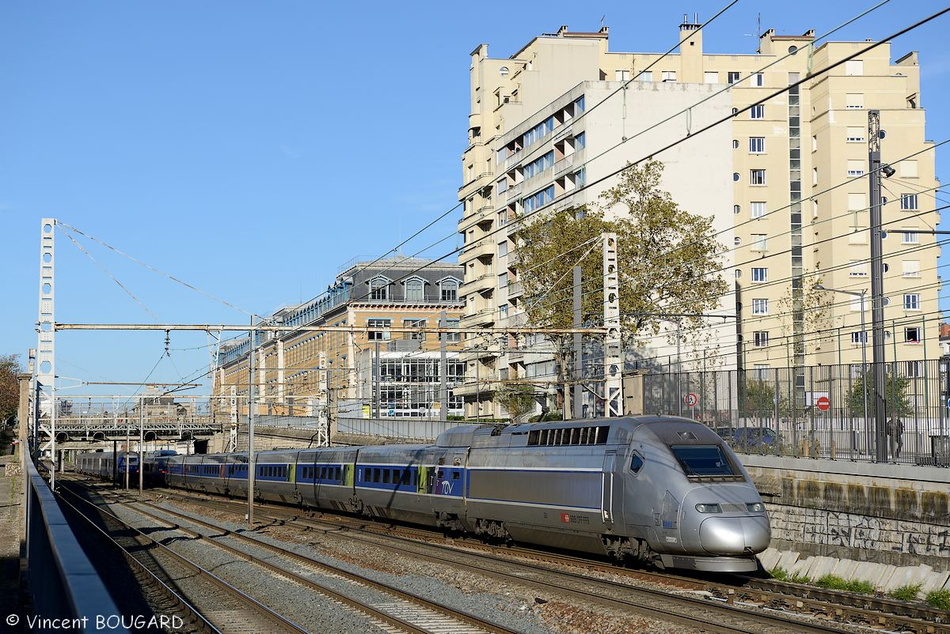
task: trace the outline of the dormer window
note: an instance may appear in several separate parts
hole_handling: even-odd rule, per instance
[[[458,297],[459,281],[453,278],[445,278],[440,283],[440,297],[441,301],[452,301],[450,302],[458,301]]]
[[[392,281],[382,276],[377,276],[369,281],[369,300],[389,300],[389,285]]]
[[[411,302],[419,302],[424,301],[424,279],[417,277],[406,280],[404,284],[405,288],[405,300]]]

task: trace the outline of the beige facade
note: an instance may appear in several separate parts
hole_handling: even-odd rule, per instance
[[[304,304],[277,312],[262,323],[282,326],[282,330],[260,330],[255,343],[255,414],[322,417],[332,420],[337,416],[366,417],[373,411],[392,409],[373,401],[381,394],[403,394],[396,382],[438,383],[443,340],[450,371],[461,347],[461,335],[436,329],[458,329],[462,311],[458,290],[462,281],[458,265],[419,259],[404,258],[354,264],[342,273],[324,294]],[[245,337],[223,346],[213,379],[213,400],[222,415],[242,416],[246,414],[249,377],[249,338]],[[400,412],[420,408],[417,389],[405,386],[406,400],[416,401],[398,408]],[[430,385],[431,398],[424,413],[443,407],[439,393]],[[398,370],[402,365],[410,369],[405,374],[417,374],[421,365],[423,375],[403,379]],[[374,368],[378,361],[389,373],[374,375]],[[385,390],[377,384],[386,381]]]
[[[490,59],[485,44],[472,51],[469,145],[462,157],[463,183],[458,196],[465,206],[459,226],[465,245],[459,259],[465,273],[463,328],[522,326],[515,221],[524,214],[589,202],[613,182],[601,179],[629,162],[652,157],[665,163],[664,186],[684,211],[714,216],[720,242],[725,245],[723,276],[734,282],[735,294],[723,298],[720,309],[734,318],[710,324],[709,347],[678,351],[679,363],[764,371],[775,368],[861,363],[864,339],[869,360],[871,331],[867,110],[880,110],[882,162],[893,167],[894,175],[882,180],[885,319],[888,360],[898,360],[902,371],[912,375],[918,361],[939,357],[937,247],[931,230],[936,227],[934,153],[924,136],[925,110],[921,109],[918,60],[913,52],[892,63],[887,43],[821,74],[821,70],[868,46],[869,42],[814,42],[813,32],[794,37],[763,33],[757,55],[705,55],[698,24],[680,24],[680,50],[672,55],[608,52],[608,33],[571,33],[566,29],[536,38],[508,59]],[[470,415],[504,415],[491,394],[501,382],[516,378],[542,383],[554,370],[539,354],[536,341],[467,334],[465,394]],[[660,341],[646,342],[644,355],[673,360],[674,353]],[[868,292],[864,313],[867,335],[861,336],[861,297],[813,289],[815,284],[852,293]],[[688,141],[660,153],[661,149],[687,136]],[[805,79],[802,83],[766,100],[769,95]],[[702,131],[720,118],[727,122]]]

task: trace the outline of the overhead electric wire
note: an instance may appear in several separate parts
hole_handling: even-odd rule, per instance
[[[948,7],[892,34],[820,69],[809,72],[804,77],[781,88],[745,107],[738,109],[729,116],[718,119],[686,137],[681,138],[649,153],[646,157],[651,157],[670,149],[721,124],[729,122],[737,115],[747,111],[756,105],[762,104],[791,89],[826,73],[833,69],[933,20],[950,11]],[[629,167],[643,162],[647,158],[641,158],[594,181],[572,191],[576,193],[617,175]],[[548,210],[546,206],[516,218],[509,224],[518,224],[535,215]],[[484,240],[502,231],[511,232],[510,225],[505,225],[481,236],[478,240]],[[437,260],[442,260],[471,246],[465,245],[442,256]],[[419,271],[421,267],[403,277],[403,279]],[[923,152],[933,148],[927,148]]]
[[[805,81],[813,78],[849,60],[870,50],[876,46],[905,33],[912,29],[917,27],[936,17],[946,12],[948,10],[944,10],[930,17],[900,31],[880,42],[874,45],[867,47],[848,57],[817,72],[809,73],[807,77],[799,82],[799,84]],[[671,147],[707,130],[711,129],[712,125],[710,125],[683,139],[667,146],[653,153],[656,154],[671,148]],[[776,92],[758,101],[751,105],[756,105],[764,102],[788,90],[788,86],[784,89]],[[717,125],[731,120],[734,117],[730,116],[717,122],[713,125]],[[461,248],[453,251],[442,257],[447,257],[461,250]],[[618,173],[623,170],[619,170],[604,178],[616,175]],[[590,183],[583,186],[586,188],[594,184],[594,183]],[[752,107],[750,106],[738,112],[742,112]],[[418,236],[421,231],[416,233],[413,237]],[[604,179],[600,179],[594,182],[601,182]],[[446,212],[440,219],[446,215],[451,212]],[[435,223],[431,223],[426,227],[430,226]],[[506,231],[511,229],[505,227]],[[521,220],[524,218],[520,218],[517,220]],[[459,206],[457,205],[453,210]],[[543,209],[538,211],[545,211]],[[798,85],[797,83],[792,85]],[[533,213],[528,215],[533,215]]]

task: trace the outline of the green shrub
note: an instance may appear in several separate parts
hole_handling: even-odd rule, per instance
[[[792,583],[803,584],[807,584],[811,583],[811,579],[807,575],[799,574],[794,574],[787,580]]]
[[[787,571],[781,567],[777,567],[770,571],[771,577],[778,580],[783,581],[787,581],[789,576]]]
[[[839,590],[867,594],[874,594],[876,590],[875,586],[871,582],[860,580],[846,580],[838,576],[829,574],[822,577],[815,581],[816,586],[828,589]]]
[[[829,574],[821,577],[814,582],[816,586],[827,589],[842,590],[847,590],[847,583],[843,578]]]
[[[909,584],[894,589],[887,594],[895,599],[905,601],[913,601],[917,600],[922,584]]]
[[[870,582],[862,580],[851,580],[846,583],[846,590],[856,593],[869,594],[873,594],[876,592],[876,588],[874,584]]]
[[[945,610],[950,610],[950,590],[944,589],[930,591],[926,597],[926,602],[930,605],[937,608]]]

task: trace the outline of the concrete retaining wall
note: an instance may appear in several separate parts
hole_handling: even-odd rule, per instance
[[[939,570],[950,569],[950,470],[941,468],[781,458],[743,455],[742,459],[768,504],[773,532],[772,547],[781,550],[793,550],[807,556],[819,556],[899,566],[929,565]]]

